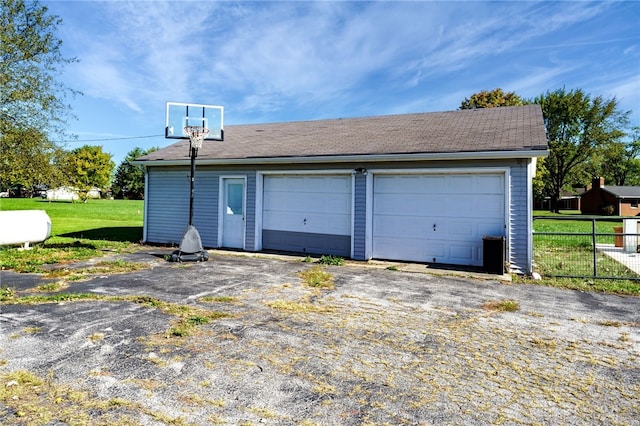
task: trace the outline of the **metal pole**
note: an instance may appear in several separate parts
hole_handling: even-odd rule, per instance
[[[593,276],[597,278],[597,260],[596,239],[596,220],[594,217],[592,220],[592,237],[593,259]]]
[[[191,153],[190,157],[191,161],[190,184],[190,193],[189,216],[189,226],[193,226],[193,217],[194,195],[194,186],[195,164],[195,159],[197,155],[197,148],[191,148]]]

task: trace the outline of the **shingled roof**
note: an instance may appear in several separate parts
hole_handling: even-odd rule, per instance
[[[419,154],[434,157],[442,154],[485,153],[510,153],[510,157],[543,156],[547,153],[547,142],[542,113],[539,104],[526,106],[380,116],[371,117],[261,124],[238,125],[224,126],[224,141],[206,141],[198,152],[198,163],[252,162],[259,163],[269,159],[306,159],[321,158],[330,162],[332,158],[385,157],[394,156],[409,158]],[[141,164],[152,163],[178,163],[189,159],[189,140],[182,140],[136,160]]]
[[[640,186],[614,186],[609,185],[599,188],[606,191],[618,198],[625,199],[631,198],[632,199],[640,199]]]

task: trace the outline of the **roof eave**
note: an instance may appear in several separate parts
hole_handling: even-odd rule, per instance
[[[475,160],[487,160],[518,159],[548,156],[549,150],[534,150],[503,151],[462,152],[444,153],[380,154],[354,155],[318,156],[274,157],[259,157],[220,159],[201,158],[197,160],[197,165],[235,165],[250,164],[257,165],[303,163],[307,164],[332,163],[392,162],[411,161]],[[133,164],[148,166],[181,166],[190,164],[190,158],[162,160],[135,160]]]

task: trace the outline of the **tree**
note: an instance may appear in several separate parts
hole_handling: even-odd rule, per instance
[[[70,109],[65,102],[67,95],[77,93],[65,87],[57,78],[64,66],[78,60],[63,57],[61,50],[62,41],[56,35],[57,28],[62,22],[59,17],[47,14],[48,9],[36,1],[27,3],[23,0],[0,0],[3,4],[0,13],[0,85],[2,89],[0,93],[0,122],[2,135],[11,129],[37,128],[45,133],[55,130],[60,130],[60,125],[64,125]]]
[[[505,93],[500,87],[489,91],[484,90],[478,93],[473,94],[470,98],[465,98],[459,109],[490,108],[494,107],[511,106],[518,106],[528,104],[529,102],[524,100],[519,96],[513,92],[509,92]]]
[[[112,173],[115,165],[111,159],[111,155],[102,151],[102,147],[85,145],[72,151],[68,152],[62,162],[61,169],[64,171],[66,178],[70,185],[78,189],[80,194],[80,198],[86,201],[87,193],[94,188],[98,188],[103,190],[109,187]]]
[[[67,96],[78,93],[65,87],[58,79],[64,66],[77,60],[64,58],[61,52],[61,41],[56,35],[56,30],[61,21],[58,17],[47,14],[48,10],[36,1],[14,0],[0,0],[0,123],[0,156],[1,160],[0,181],[2,185],[24,182],[50,183],[56,179],[54,175],[46,176],[49,172],[53,173],[54,169],[47,166],[54,163],[59,150],[50,140],[53,134],[61,136],[67,120],[70,116],[70,108],[66,103]]]
[[[628,120],[628,113],[619,112],[617,99],[605,99],[601,96],[592,98],[580,89],[567,91],[563,88],[552,92],[547,92],[536,98],[533,102],[541,105],[549,144],[549,155],[545,162],[545,169],[548,176],[545,185],[545,192],[550,197],[551,210],[557,213],[562,190],[571,185],[571,173],[580,170],[597,151],[618,141],[624,136],[623,130]]]
[[[145,178],[144,167],[140,165],[135,165],[131,163],[137,158],[152,153],[160,148],[154,147],[144,151],[142,148],[136,147],[128,153],[124,160],[119,164],[116,171],[112,188],[116,197],[128,199],[144,199],[144,194]]]
[[[601,160],[598,172],[595,173],[591,176],[603,176],[607,182],[613,185],[623,186],[628,185],[637,185],[640,181],[640,165],[637,157],[640,153],[640,127],[636,127],[633,132],[631,141],[621,142],[614,142],[605,147],[601,155]]]
[[[61,149],[48,141],[45,135],[37,129],[25,129],[23,130],[15,130],[2,136],[2,155],[0,155],[0,188],[6,189],[17,184],[31,190],[35,185],[46,184],[50,186],[61,184],[62,180],[61,174],[55,163],[64,153]],[[23,161],[28,158],[28,162]]]

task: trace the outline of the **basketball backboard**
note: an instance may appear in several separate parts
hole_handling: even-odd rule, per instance
[[[221,106],[172,102],[167,102],[166,107],[166,118],[165,137],[168,139],[189,139],[189,135],[183,130],[187,126],[202,126],[209,129],[209,133],[205,139],[222,141],[224,139],[223,120],[223,107]]]

